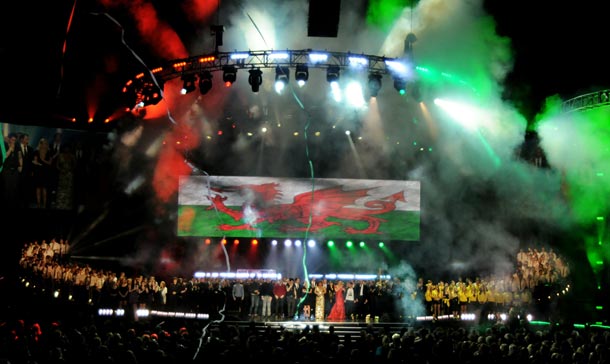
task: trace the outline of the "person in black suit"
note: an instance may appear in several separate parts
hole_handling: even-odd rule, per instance
[[[34,154],[34,148],[29,145],[29,134],[24,133],[19,136],[19,151],[22,157],[22,168],[19,179],[19,194],[21,207],[27,208],[33,200],[34,194],[34,188],[32,182],[32,162]]]
[[[357,320],[365,320],[368,313],[369,301],[369,293],[370,289],[368,285],[364,280],[361,280],[355,285],[354,290],[355,297],[354,301],[355,305],[354,315]]]

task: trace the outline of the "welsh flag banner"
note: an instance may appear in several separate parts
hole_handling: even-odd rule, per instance
[[[413,241],[419,240],[420,215],[420,181],[408,181],[355,179],[297,179],[262,177],[208,176],[182,176],[180,180],[178,216],[178,236],[218,237],[295,238],[302,237],[307,232],[309,237],[317,239],[353,239]]]

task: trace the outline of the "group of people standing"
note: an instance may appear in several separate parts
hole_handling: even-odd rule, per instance
[[[275,313],[275,319],[297,319],[321,321],[340,321],[365,319],[369,288],[367,282],[361,281],[356,283],[352,281],[344,282],[340,280],[334,281],[326,279],[311,279],[310,282],[302,283],[299,278],[289,278],[284,281],[280,280],[272,285],[269,280],[261,282],[249,281],[246,287],[250,294],[249,318],[257,318],[259,310],[259,303],[262,304],[261,316],[264,320],[272,318],[271,311]],[[285,287],[278,289],[278,284]]]
[[[13,133],[6,136],[3,156],[0,160],[1,174],[0,182],[3,192],[2,200],[9,205],[27,207],[48,208],[52,204],[61,209],[71,209],[73,205],[74,180],[80,151],[73,152],[69,144],[63,143],[61,132],[56,134],[50,142],[46,137],[41,137],[35,147],[30,145],[30,136],[26,133]]]

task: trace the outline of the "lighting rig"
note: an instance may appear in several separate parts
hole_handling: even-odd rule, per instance
[[[125,84],[122,91],[128,107],[134,109],[158,103],[162,98],[163,85],[169,80],[180,78],[183,82],[182,93],[189,93],[199,88],[200,94],[205,95],[212,89],[212,74],[217,72],[222,74],[222,79],[226,87],[231,87],[237,80],[237,74],[241,71],[248,72],[248,81],[253,92],[258,92],[263,80],[262,75],[264,70],[268,69],[275,72],[277,83],[288,84],[291,72],[300,88],[307,83],[311,69],[319,69],[325,71],[329,83],[338,81],[342,71],[359,72],[369,75],[367,85],[370,96],[375,97],[381,88],[384,75],[392,78],[395,88],[401,95],[405,93],[409,84],[417,82],[410,52],[401,58],[391,58],[373,55],[323,51],[308,49],[279,51],[275,50],[222,52],[218,51],[211,54],[199,55],[182,59],[170,60],[158,67],[147,72],[139,74]]]

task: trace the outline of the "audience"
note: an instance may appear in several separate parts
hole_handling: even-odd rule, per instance
[[[256,320],[262,313],[261,309],[253,316],[228,320],[226,311],[207,320],[170,319],[154,316],[141,319],[129,314],[122,318],[98,316],[95,310],[100,307],[124,307],[128,313],[140,308],[203,312],[224,305],[233,294],[234,284],[243,285],[245,298],[250,296],[249,286],[259,287],[262,282],[237,280],[173,277],[168,289],[164,278],[97,269],[70,261],[70,243],[62,238],[25,244],[20,263],[22,279],[40,288],[30,291],[30,304],[50,312],[33,312],[6,319],[0,322],[0,359],[12,363],[136,363],[151,361],[166,363],[201,362],[243,359],[290,363],[329,362],[339,360],[367,363],[433,363],[443,361],[462,363],[513,362],[536,363],[608,363],[610,333],[588,326],[578,330],[565,325],[532,326],[527,320],[514,314],[519,302],[514,300],[501,300],[508,305],[497,311],[509,312],[509,319],[469,325],[459,320],[433,321],[417,321],[381,310],[376,313],[404,323],[398,326],[386,326],[371,320],[361,324],[359,334],[339,334],[335,329],[336,322],[304,322],[301,326],[290,327],[281,322],[274,326]],[[516,271],[511,277],[477,277],[446,283],[420,279],[411,295],[396,287],[411,287],[395,279],[368,282],[371,292],[393,294],[401,299],[419,300],[421,293],[433,286],[470,287],[468,304],[471,310],[478,302],[472,301],[475,287],[492,287],[513,293],[529,289],[534,281],[520,278],[531,276],[539,282],[567,281],[567,269],[562,259],[552,251],[529,249],[519,252],[515,265]],[[276,318],[291,317],[285,308],[273,302]],[[50,295],[57,290],[73,301],[56,299],[52,305],[47,304]],[[294,284],[294,278],[274,282],[289,287]],[[178,297],[163,299],[173,290]],[[274,292],[279,298],[285,291],[277,288]],[[125,298],[121,299],[121,287],[125,287]],[[301,312],[299,319],[308,321]],[[175,307],[168,307],[168,302],[174,302]],[[242,310],[250,305],[244,302]]]

